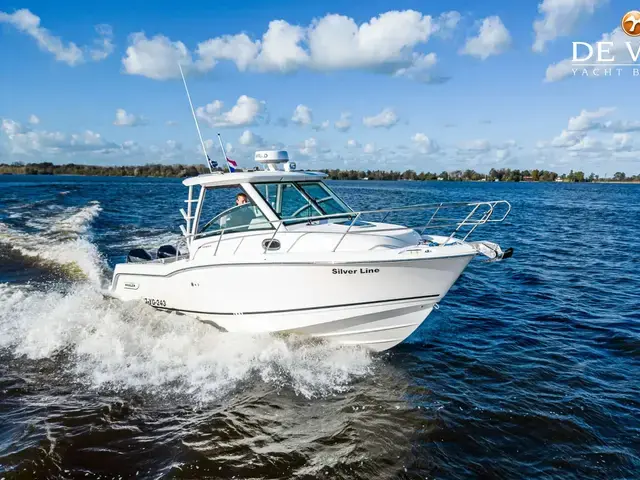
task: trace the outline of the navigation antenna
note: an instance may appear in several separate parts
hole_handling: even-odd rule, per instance
[[[178,65],[181,75],[186,92],[189,103],[192,113],[195,124],[202,148],[207,164],[211,173],[213,173],[215,166],[209,157],[206,150],[205,144],[203,140],[197,119],[193,106],[187,85],[180,63]]]

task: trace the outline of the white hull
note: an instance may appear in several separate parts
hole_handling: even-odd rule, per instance
[[[214,324],[221,329],[232,332],[258,332],[293,333],[323,338],[343,344],[364,346],[377,351],[388,349],[403,341],[423,322],[432,310],[434,304],[441,300],[476,253],[468,245],[451,246],[451,257],[431,256],[424,252],[403,255],[393,252],[366,255],[367,260],[353,261],[359,255],[351,253],[343,262],[333,253],[334,262],[317,260],[296,263],[293,256],[287,255],[287,262],[277,261],[279,255],[270,255],[242,263],[226,263],[219,257],[220,263],[198,264],[181,261],[167,264],[119,265],[114,275],[113,292],[123,300],[141,299],[158,308],[184,313]]]

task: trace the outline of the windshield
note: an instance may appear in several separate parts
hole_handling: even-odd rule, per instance
[[[348,214],[352,211],[323,184],[319,182],[284,182],[276,183],[254,184],[255,188],[270,205],[278,216],[282,219],[301,219],[332,214]]]
[[[345,204],[323,184],[318,182],[307,182],[298,184],[308,196],[312,198],[319,207],[327,214],[336,214],[348,212],[350,211],[349,207]]]

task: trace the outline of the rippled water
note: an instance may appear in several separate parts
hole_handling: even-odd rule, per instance
[[[514,207],[508,223],[483,228],[474,236],[516,248],[513,258],[499,263],[473,262],[429,319],[405,343],[383,355],[301,339],[219,333],[191,319],[159,312],[139,303],[124,304],[103,295],[113,266],[135,245],[155,246],[176,239],[185,190],[178,180],[158,179],[6,176],[0,179],[0,477],[11,478],[508,478],[638,478],[640,470],[640,252],[640,187],[632,185],[376,182],[339,182],[332,184],[351,205],[360,209],[450,200],[508,199]]]

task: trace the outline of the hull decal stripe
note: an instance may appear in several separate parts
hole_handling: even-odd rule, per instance
[[[344,265],[357,266],[361,265],[363,266],[383,264],[405,263],[409,264],[421,262],[428,262],[442,260],[454,259],[466,257],[473,258],[476,254],[463,253],[456,255],[451,255],[432,257],[411,257],[396,259],[361,260],[353,261],[322,261],[300,262],[279,262],[266,260],[262,262],[231,263],[204,264],[200,265],[188,266],[172,271],[164,273],[155,273],[121,272],[115,274],[112,284],[112,289],[117,283],[120,275],[135,276],[162,277],[171,277],[188,271],[212,268],[217,267],[252,267],[259,266],[263,267],[280,266],[333,267],[339,267]],[[147,262],[150,266],[161,268],[166,264],[151,262]],[[175,265],[174,261],[166,265]],[[147,265],[143,263],[139,265]],[[424,268],[420,266],[418,268]]]
[[[191,310],[162,307],[153,307],[160,310],[181,312],[188,313],[214,315],[248,315],[271,314],[276,314],[294,312],[300,312],[336,308],[342,308],[356,306],[376,305],[376,304],[424,299],[430,299],[439,297],[441,295],[435,294],[430,295],[411,297],[383,300],[343,304],[329,305],[312,307],[265,311],[243,312],[234,313],[224,312],[210,312]]]

